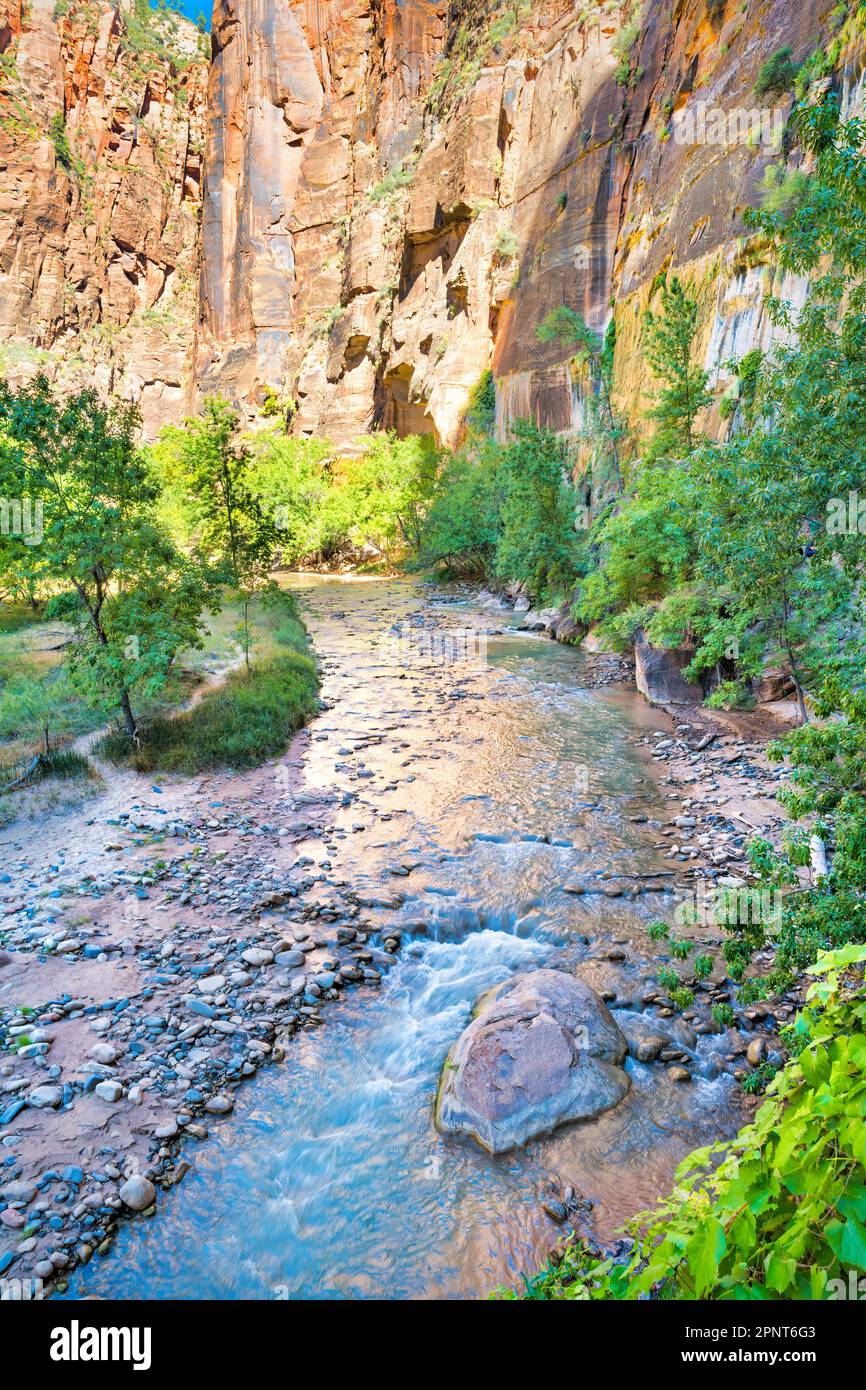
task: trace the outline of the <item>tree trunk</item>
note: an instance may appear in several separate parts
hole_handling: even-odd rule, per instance
[[[127,690],[122,690],[121,695],[120,702],[124,717],[125,728],[127,735],[131,738],[135,738],[137,734],[137,726],[130,702],[129,696]]]
[[[792,678],[794,682],[800,716],[803,725],[808,725],[810,721],[797,664],[787,632],[788,608],[788,601],[786,596],[784,603],[784,615],[782,643],[789,660]]]
[[[803,689],[797,676],[793,674],[798,707],[802,723],[805,725],[810,723],[809,716],[805,702]]]
[[[816,881],[828,875],[829,869],[825,841],[819,836],[814,833],[810,838],[810,862],[812,871]]]

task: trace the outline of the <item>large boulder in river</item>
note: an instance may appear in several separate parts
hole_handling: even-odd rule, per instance
[[[654,646],[646,640],[643,632],[638,632],[635,644],[635,678],[638,690],[650,704],[688,704],[701,703],[704,697],[703,688],[699,684],[687,682],[682,673],[684,668],[689,665],[695,654],[695,647],[689,646],[668,649]]]
[[[566,1122],[590,1118],[615,1105],[628,1091],[629,1079],[620,1065],[626,1055],[627,1041],[603,1002],[585,982],[561,971],[546,969],[515,977],[483,998],[478,1013],[450,1052],[444,1066],[436,1108],[436,1123],[441,1131],[470,1133],[487,1152],[497,1153],[511,1149]]]

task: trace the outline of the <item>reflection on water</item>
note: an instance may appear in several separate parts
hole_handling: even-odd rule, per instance
[[[657,793],[627,736],[653,716],[622,696],[579,689],[580,655],[542,640],[507,634],[489,637],[486,663],[400,664],[382,634],[504,620],[462,604],[428,603],[421,589],[406,582],[356,583],[304,579],[300,583],[323,666],[327,709],[316,722],[305,762],[306,788],[334,795],[332,829],[300,851],[328,869],[319,894],[322,904],[339,907],[346,887],[359,894],[369,926],[400,925],[406,943],[378,991],[357,990],[329,1009],[323,1029],[302,1035],[285,1064],[262,1073],[239,1095],[232,1120],[217,1125],[182,1186],[162,1200],[158,1220],[124,1227],[112,1256],[77,1273],[68,1293],[119,1297],[427,1297],[481,1294],[542,1262],[557,1232],[540,1205],[544,1194],[569,1183],[593,1202],[595,1229],[605,1235],[663,1190],[682,1154],[734,1124],[728,1078],[674,1087],[662,1071],[629,1062],[633,1089],[621,1104],[592,1122],[567,1127],[519,1153],[490,1158],[470,1142],[437,1135],[431,1113],[441,1064],[481,993],[513,972],[548,963],[577,968],[591,984],[630,999],[653,974],[645,922],[658,912],[659,898],[570,897],[563,885],[659,870],[652,826],[628,817],[660,813]],[[606,961],[611,941],[626,943],[625,963]]]

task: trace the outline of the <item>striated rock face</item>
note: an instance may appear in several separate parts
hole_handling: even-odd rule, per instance
[[[147,434],[183,412],[188,397],[196,313],[196,274],[206,72],[205,43],[194,25],[170,13],[154,14],[143,1],[59,0],[0,0],[0,370],[14,380],[28,379],[41,370],[68,387],[91,382],[139,401]]]
[[[726,363],[771,338],[763,299],[771,288],[797,303],[805,288],[792,279],[777,284],[767,249],[745,241],[743,217],[776,150],[791,96],[755,98],[753,85],[763,63],[784,44],[802,59],[842,22],[830,0],[541,0],[215,0],[210,71],[195,26],[134,0],[0,0],[0,370],[19,378],[43,368],[65,383],[90,379],[140,400],[148,432],[220,389],[253,416],[271,391],[293,410],[293,431],[326,436],[342,451],[371,427],[430,433],[449,445],[459,440],[467,400],[488,367],[495,373],[497,427],[525,415],[560,430],[578,430],[585,420],[587,380],[565,346],[536,337],[546,313],[566,304],[601,332],[616,323],[615,403],[635,423],[649,398],[640,349],[641,317],[661,273],[676,268],[702,304],[702,352],[720,397],[737,389]],[[845,113],[861,106],[860,55],[845,50]],[[723,427],[715,408],[707,427]]]
[[[695,647],[670,648],[654,647],[640,631],[634,644],[635,660],[635,679],[638,690],[649,703],[662,705],[669,704],[700,704],[705,696],[701,684],[688,682],[682,674],[695,655]]]
[[[754,201],[766,166],[773,161],[791,97],[756,99],[753,89],[761,65],[783,44],[800,60],[825,38],[834,0],[659,0],[508,5],[478,0],[216,0],[209,95],[198,379],[202,392],[220,388],[253,411],[268,388],[295,404],[294,431],[325,434],[341,448],[372,425],[433,432],[443,443],[457,440],[468,396],[486,367],[494,367],[499,429],[520,414],[564,430],[582,425],[585,386],[565,347],[538,342],[537,327],[548,311],[565,303],[601,332],[615,315],[618,404],[635,420],[647,404],[639,351],[640,322],[658,274],[673,267],[689,281],[703,306],[703,352],[722,393],[732,380],[723,363],[769,340],[763,300],[774,279],[764,251],[743,248],[743,210]],[[796,301],[803,288],[791,282],[776,287]]]
[[[383,177],[411,156],[423,129],[423,101],[444,36],[444,4],[431,0],[310,4],[276,0],[216,0],[213,31],[214,60],[209,85],[208,148],[203,220],[202,316],[199,349],[199,382],[203,392],[218,388],[254,407],[266,386],[294,395],[300,404],[296,426],[308,433],[318,430],[347,445],[386,408],[381,394],[382,342],[400,272],[404,196],[376,190]]]
[[[567,1122],[592,1117],[618,1103],[629,1089],[629,1078],[621,1066],[627,1052],[627,1041],[604,1003],[585,982],[558,970],[543,969],[511,980],[483,1000],[479,1012],[449,1054],[443,1070],[436,1110],[436,1124],[445,1132],[470,1133],[487,1152],[504,1152]]]

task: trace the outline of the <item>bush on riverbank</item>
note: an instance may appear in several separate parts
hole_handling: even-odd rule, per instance
[[[816,978],[807,995],[807,1006],[784,1033],[792,1057],[775,1078],[755,1119],[732,1140],[694,1151],[678,1169],[671,1194],[653,1211],[639,1213],[627,1226],[635,1245],[623,1264],[597,1258],[574,1240],[519,1292],[499,1290],[495,1297],[548,1300],[641,1299],[766,1299],[807,1300],[851,1296],[848,1275],[866,1272],[866,1021],[866,946],[851,946],[823,955],[808,972]]]
[[[292,735],[310,719],[318,706],[319,675],[292,595],[272,590],[257,600],[252,619],[255,656],[249,669],[234,670],[220,688],[205,694],[193,708],[174,716],[164,715],[142,724],[137,741],[131,742],[122,730],[113,731],[100,741],[96,752],[116,763],[133,767],[139,771],[174,771],[191,774],[218,766],[248,769],[283,751]]]
[[[471,432],[464,448],[448,460],[438,476],[420,534],[416,567],[489,583],[523,583],[537,602],[551,602],[564,598],[587,568],[586,548],[579,525],[583,504],[571,477],[571,446],[565,438],[525,420],[514,421],[512,437],[503,445],[496,444],[487,436]]]
[[[184,547],[200,546],[206,535],[196,459],[219,448],[229,455],[249,497],[275,527],[274,553],[284,568],[302,563],[325,563],[352,550],[372,566],[392,569],[418,548],[425,514],[439,461],[431,435],[399,437],[393,432],[372,432],[357,442],[357,452],[341,457],[326,439],[289,437],[283,427],[264,428],[248,435],[240,430],[237,413],[216,397],[208,403],[204,415],[164,429],[158,443],[149,448],[149,463],[160,490],[161,520]],[[220,434],[214,421],[224,426]]]
[[[253,768],[267,758],[283,752],[291,736],[311,718],[317,707],[318,678],[313,658],[297,651],[252,665],[251,670],[232,673],[223,688],[205,696],[191,711],[169,718],[162,717],[143,727],[135,745],[120,731],[107,735],[99,746],[99,753],[115,762],[134,767],[137,771],[173,771],[191,774],[224,765],[237,769]]]

